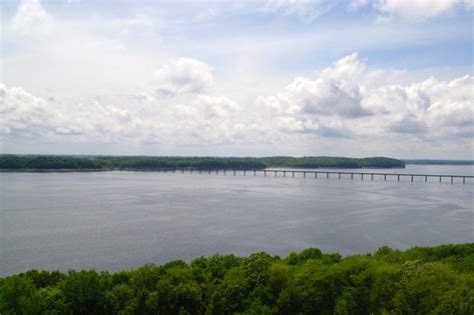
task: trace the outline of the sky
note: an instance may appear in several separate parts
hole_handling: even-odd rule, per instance
[[[313,0],[207,1],[3,0],[0,4],[0,153],[225,156],[386,156],[400,158],[473,159],[474,114],[473,20],[474,2],[461,0]]]

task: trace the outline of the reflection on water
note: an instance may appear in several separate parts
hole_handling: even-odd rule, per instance
[[[413,245],[434,245],[442,243],[473,242],[473,210],[474,184],[426,183],[415,182],[373,181],[279,177],[153,173],[137,172],[104,172],[100,173],[0,173],[0,229],[0,274],[16,273],[32,268],[54,269],[87,268],[114,270],[134,267],[149,262],[159,263],[179,258],[188,260],[200,255],[207,255],[217,252],[244,255],[261,250],[284,256],[292,251],[314,246],[326,251],[336,251],[347,254],[371,251],[384,244],[402,249]],[[406,169],[389,171],[400,172],[473,175],[472,166],[410,166]]]

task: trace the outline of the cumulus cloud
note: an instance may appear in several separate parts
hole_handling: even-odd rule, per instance
[[[297,77],[277,94],[257,97],[254,104],[240,104],[226,96],[205,93],[205,89],[188,88],[194,85],[187,79],[167,81],[182,83],[173,86],[173,93],[181,93],[180,97],[172,98],[155,97],[145,93],[136,93],[125,99],[126,106],[121,103],[122,97],[80,101],[40,97],[19,87],[0,86],[0,137],[25,137],[51,141],[76,141],[84,143],[126,143],[173,145],[236,145],[262,143],[289,143],[301,141],[309,144],[338,139],[342,141],[370,142],[391,140],[394,144],[406,141],[420,141],[427,146],[433,143],[469,142],[474,133],[474,111],[473,100],[474,76],[468,75],[448,81],[439,80],[433,77],[409,83],[390,82],[390,70],[372,69],[354,53],[336,61],[330,66],[307,77]],[[201,62],[192,62],[209,70],[211,68]],[[382,75],[387,80],[376,80]],[[172,73],[170,65],[165,72]]]
[[[328,80],[321,77],[315,80],[298,77],[291,84],[286,87],[286,95],[282,99],[288,108],[287,112],[296,112],[305,115],[337,115],[347,117],[358,117],[368,115],[368,111],[362,108],[360,103],[361,99],[359,88],[358,86],[348,85],[344,82],[333,80]]]
[[[184,93],[203,93],[209,90],[214,81],[211,66],[201,61],[191,58],[179,58],[178,60],[168,63],[157,69],[154,73],[156,79],[157,89],[157,93],[160,95],[174,95]]]
[[[92,102],[88,104],[60,104],[55,101],[46,100],[30,93],[19,87],[9,87],[0,83],[0,124],[3,134],[15,137],[34,137],[45,140],[57,140],[61,138],[68,137],[72,140],[82,141],[103,142],[120,141],[136,132],[139,125],[139,119],[135,117],[127,110],[110,105],[104,105],[97,102]]]
[[[48,102],[27,92],[21,88],[15,87],[10,88],[0,83],[0,124],[2,127],[3,133],[8,134],[15,132],[19,132],[30,135],[39,135],[44,132],[55,128],[56,123],[62,119],[61,115],[54,111],[51,106],[48,106]]]
[[[257,105],[276,119],[276,125],[287,132],[304,133],[325,137],[349,137],[354,133],[341,122],[345,121],[359,119],[373,114],[371,110],[362,105],[363,98],[362,91],[364,87],[357,84],[357,78],[362,76],[365,70],[365,65],[358,59],[357,54],[352,54],[339,60],[329,67],[319,72],[312,78],[297,77],[287,86],[283,92],[276,95],[266,96],[260,96],[257,101]]]
[[[378,137],[391,134],[436,139],[450,138],[454,133],[460,137],[470,136],[474,125],[473,88],[473,77],[468,75],[449,81],[440,81],[432,77],[422,81],[404,85],[374,79],[383,75],[390,78],[390,72],[382,69],[369,70],[366,64],[358,58],[357,54],[351,54],[335,62],[332,66],[322,70],[310,78],[300,77],[296,78],[279,94],[267,96],[260,96],[257,101],[257,106],[273,120],[275,126],[284,132],[295,133],[306,133],[321,137]]]
[[[170,135],[170,140],[175,142],[194,145],[197,144],[235,144],[256,141],[255,137],[259,130],[259,127],[255,119],[251,118],[236,102],[224,96],[199,95],[191,102],[187,104],[180,104],[169,107],[166,116],[169,123],[168,127],[168,131]]]
[[[353,118],[370,115],[370,111],[362,107],[361,100],[362,100],[360,86],[355,83],[357,76],[361,75],[366,66],[360,62],[356,54],[352,54],[341,59],[334,63],[333,67],[326,68],[313,79],[301,77],[294,78],[296,79],[286,87],[285,92],[274,96],[264,97],[260,97],[258,101],[262,105],[271,108],[282,114],[294,114],[305,116],[327,116],[332,115]]]
[[[157,112],[153,105],[154,100],[140,94],[137,100],[134,94],[129,100],[135,99],[137,107],[128,109],[103,102],[93,101],[62,104],[57,101],[48,101],[17,87],[10,87],[0,84],[0,133],[4,136],[33,138],[50,141],[76,141],[86,143],[148,143],[161,143],[177,145],[218,144],[225,143],[229,144],[256,140],[252,133],[259,129],[254,120],[250,121],[242,119],[245,113],[236,102],[224,96],[198,95],[192,96],[191,101],[184,104],[174,103],[168,104],[162,103]]]

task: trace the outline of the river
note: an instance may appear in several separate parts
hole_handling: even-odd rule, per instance
[[[0,173],[0,275],[8,275],[34,268],[51,270],[92,269],[113,271],[140,266],[145,263],[162,263],[174,259],[190,260],[194,257],[216,253],[233,253],[241,256],[262,250],[280,256],[309,247],[317,247],[326,252],[339,252],[344,255],[373,251],[383,244],[400,249],[414,246],[428,246],[446,243],[474,242],[474,181],[450,184],[448,179],[440,184],[436,178],[427,183],[418,181],[374,180],[288,177],[199,174],[178,174],[150,172],[33,173],[14,173]],[[436,166],[408,165],[407,169],[390,171],[403,173],[474,175],[474,166]]]

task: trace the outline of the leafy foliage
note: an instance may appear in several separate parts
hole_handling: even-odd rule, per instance
[[[266,165],[276,167],[312,168],[403,168],[406,166],[402,161],[395,159],[383,157],[357,158],[335,157],[328,157],[322,156],[320,157],[302,157],[298,158],[292,157],[267,157],[261,159]]]
[[[19,155],[0,155],[0,170],[165,170],[188,169],[200,169],[205,170],[228,169],[242,170],[261,169],[269,167],[316,168],[400,168],[404,168],[404,163],[399,160],[382,157],[364,158],[320,157],[303,157],[299,158],[291,157],[240,158],[234,157],[179,157],[119,156],[75,156]]]
[[[306,249],[299,253],[292,253],[283,259],[261,252],[245,257],[230,255],[216,255],[196,258],[190,264],[177,260],[160,266],[149,264],[133,270],[114,273],[87,271],[71,271],[67,273],[32,270],[21,274],[0,278],[0,314],[7,314],[474,314],[474,266],[471,261],[474,254],[474,244],[460,244],[423,248],[412,248],[405,251],[398,251],[385,246],[373,254],[343,257],[338,254],[325,254],[315,248]]]

